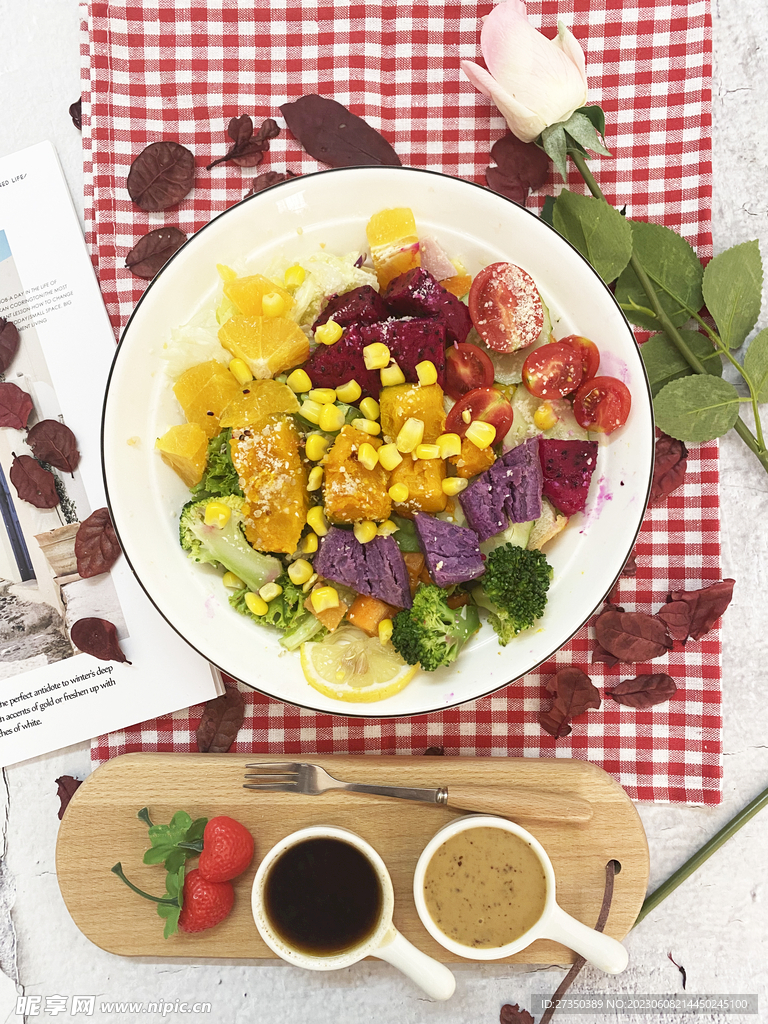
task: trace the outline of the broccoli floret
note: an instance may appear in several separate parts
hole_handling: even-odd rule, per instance
[[[489,620],[499,638],[499,644],[503,647],[522,631],[532,626],[543,614],[547,601],[547,593],[552,577],[552,570],[544,554],[538,550],[531,550],[510,544],[506,544],[491,551],[487,556],[485,573],[481,578],[478,586],[473,589],[472,596],[476,603],[489,611]]]
[[[452,610],[448,605],[446,592],[435,585],[421,585],[417,589],[411,610],[401,610],[394,618],[392,640],[393,646],[408,664],[420,663],[422,670],[433,671],[455,660],[464,644],[481,626],[476,606],[469,604]]]
[[[258,552],[248,543],[242,530],[244,500],[236,495],[224,495],[214,499],[218,503],[223,503],[231,509],[231,515],[224,526],[206,525],[204,521],[206,507],[211,500],[191,501],[184,506],[180,517],[179,532],[181,546],[194,561],[219,565],[232,572],[244,582],[249,589],[256,591],[266,583],[275,580],[282,570],[282,564],[276,557]]]
[[[239,482],[239,478],[232,461],[230,441],[231,437],[231,428],[227,428],[208,442],[206,467],[200,482],[190,489],[198,500],[212,496],[243,495]]]

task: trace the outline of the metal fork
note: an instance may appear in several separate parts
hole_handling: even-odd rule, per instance
[[[310,763],[292,762],[246,764],[247,769],[258,769],[257,773],[246,773],[244,778],[256,781],[244,784],[243,788],[268,792],[293,792],[315,796],[331,790],[338,790],[446,805],[448,793],[446,788],[429,789],[375,785],[344,782],[333,777],[322,767]]]

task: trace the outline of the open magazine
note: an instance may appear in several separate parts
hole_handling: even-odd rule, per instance
[[[115,348],[112,331],[55,151],[48,142],[0,159],[0,329],[9,321],[18,330],[18,345],[10,358],[0,331],[0,379],[24,392],[25,426],[0,426],[0,767],[211,698],[223,691],[218,674],[173,632],[146,597],[122,556],[107,573],[80,578],[74,543],[81,522],[106,504],[100,462],[101,401]],[[36,458],[29,431],[44,420],[64,424],[74,432],[81,458],[72,472],[62,471],[39,457],[34,460],[53,476],[56,504],[43,508],[24,497],[25,487],[19,488],[20,466],[35,469],[26,459]],[[72,629],[77,621],[96,618],[112,624],[129,664],[81,653],[73,642]]]

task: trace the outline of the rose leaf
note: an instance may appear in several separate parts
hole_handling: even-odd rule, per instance
[[[69,114],[75,127],[78,131],[82,131],[82,98],[78,98],[75,102],[70,105],[69,110]]]
[[[18,429],[24,429],[34,406],[30,396],[15,384],[8,382],[0,382],[0,427],[8,427]]]
[[[215,160],[207,166],[207,170],[211,170],[215,166],[230,160],[239,166],[244,167],[256,166],[262,161],[264,153],[269,149],[269,141],[279,135],[280,129],[275,121],[270,118],[265,119],[255,136],[253,130],[253,122],[249,115],[245,114],[230,120],[227,132],[233,144],[225,155]]]
[[[82,578],[89,578],[109,571],[121,553],[121,549],[107,508],[103,507],[94,512],[80,524],[75,539],[75,554],[77,562],[77,571]]]
[[[18,330],[12,322],[0,317],[0,373],[5,373],[10,366],[17,351],[19,344],[19,337]]]
[[[116,626],[108,620],[94,617],[88,617],[76,621],[71,628],[70,637],[73,644],[82,652],[104,661],[114,661],[130,664],[126,658],[119,644]]]
[[[622,705],[640,709],[649,707],[669,701],[676,693],[677,687],[672,678],[665,673],[641,675],[621,682],[610,691],[610,695],[614,701]]]
[[[573,665],[560,670],[546,682],[547,689],[556,696],[550,711],[539,715],[539,724],[556,739],[567,735],[571,732],[570,725],[572,719],[584,713],[590,708],[600,708],[601,700],[599,692],[590,679],[582,670]]]
[[[495,142],[491,150],[491,157],[497,166],[487,168],[485,174],[488,187],[523,206],[530,190],[536,189],[545,183],[549,167],[549,158],[539,147],[532,143],[523,143],[510,133]]]
[[[400,159],[384,137],[365,121],[334,100],[314,94],[308,94],[291,103],[281,104],[280,109],[292,134],[307,152],[317,160],[334,167],[369,165],[401,165]]]
[[[655,502],[668,495],[683,484],[687,467],[687,460],[688,452],[684,443],[660,431],[660,435],[656,440],[654,469],[650,497],[650,502]]]
[[[73,795],[83,782],[75,778],[67,775],[56,779],[55,782],[57,786],[57,795],[60,801],[60,806],[57,815],[61,821]]]
[[[133,161],[127,179],[127,188],[131,198],[141,209],[152,212],[164,210],[181,202],[193,187],[195,172],[194,156],[188,149],[173,141],[160,141],[148,145]]]
[[[696,641],[712,629],[716,622],[720,618],[731,602],[735,579],[726,579],[696,591],[676,591],[669,593],[670,603],[685,602],[691,608],[691,619],[689,629],[689,636]],[[664,607],[670,608],[669,604]]]
[[[80,461],[80,454],[75,436],[71,429],[57,420],[48,419],[40,421],[31,428],[27,436],[27,442],[38,460],[45,462],[64,472],[73,473]]]
[[[24,500],[38,508],[55,508],[59,503],[59,496],[57,492],[53,475],[50,471],[41,466],[37,460],[27,455],[15,456],[10,471],[10,479],[15,488],[20,499]]]
[[[125,266],[134,276],[144,279],[152,279],[170,258],[179,250],[186,240],[186,236],[178,227],[170,226],[155,229],[144,235],[130,251],[126,257]]]
[[[225,694],[206,702],[201,720],[196,731],[198,750],[201,752],[224,753],[228,751],[235,739],[244,719],[244,700],[239,690],[234,687],[227,687]]]
[[[267,171],[254,178],[250,189],[245,196],[253,195],[280,182],[288,180],[299,176],[289,169],[285,172]]]
[[[505,1004],[501,1007],[500,1016],[500,1024],[534,1024],[534,1019],[530,1013],[524,1009],[520,1008],[519,1004]]]
[[[598,616],[595,622],[595,630],[598,643],[603,649],[623,662],[645,662],[661,656],[673,645],[667,633],[666,624],[656,617],[640,612],[621,612],[613,608],[609,608]]]

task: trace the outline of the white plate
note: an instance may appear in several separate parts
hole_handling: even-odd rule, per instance
[[[407,716],[445,709],[492,692],[534,668],[562,646],[604,600],[632,549],[649,493],[654,441],[651,399],[639,351],[630,328],[607,288],[587,263],[563,238],[530,212],[477,185],[429,171],[378,167],[339,169],[296,178],[263,191],[221,214],[189,240],[148,287],[126,328],[115,359],[106,394],[102,437],[105,480],[111,512],[124,552],[144,590],[173,628],[206,658],[241,681],[281,701],[327,712],[365,717]],[[299,259],[325,246],[328,253],[366,252],[365,225],[373,213],[395,205],[412,207],[420,233],[432,235],[473,274],[494,261],[512,261],[531,273],[551,311],[558,338],[574,332],[591,338],[602,352],[601,372],[622,377],[633,395],[629,422],[601,447],[586,512],[574,517],[566,530],[546,551],[555,573],[546,612],[539,624],[502,649],[486,624],[451,667],[434,673],[420,672],[403,691],[386,701],[362,705],[334,701],[316,692],[304,681],[298,655],[280,649],[275,632],[257,626],[230,608],[217,571],[189,561],[178,544],[177,520],[189,492],[154,450],[154,440],[182,418],[163,370],[162,347],[172,331],[212,301],[220,284],[215,265],[247,262],[252,272],[264,269],[277,254]]]

